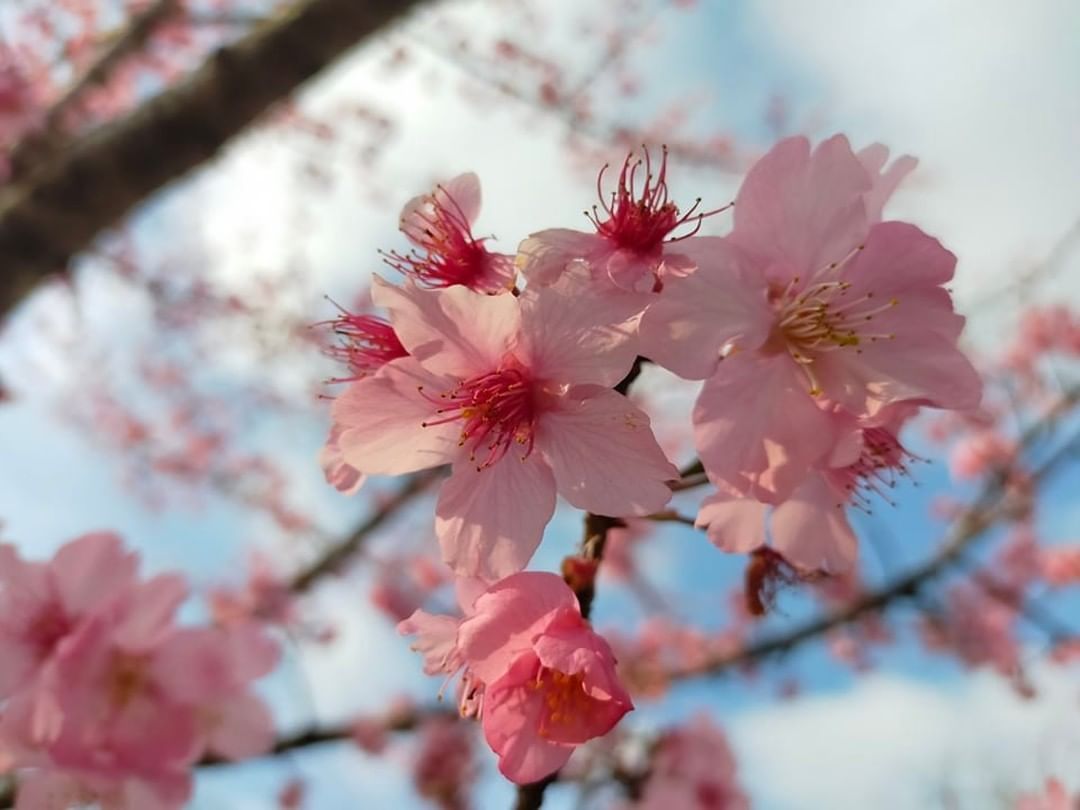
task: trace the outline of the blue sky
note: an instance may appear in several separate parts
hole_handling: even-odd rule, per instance
[[[664,7],[656,18],[661,37],[642,39],[635,55],[649,82],[641,99],[612,99],[601,111],[624,121],[685,92],[700,100],[691,124],[704,133],[725,127],[751,151],[766,149],[773,137],[762,113],[779,93],[790,106],[791,128],[818,137],[843,130],[859,145],[876,141],[918,156],[922,165],[889,210],[940,237],[961,259],[954,290],[962,308],[1043,257],[1080,214],[1080,52],[1075,47],[1080,7],[1066,0],[902,3],[780,0],[773,2],[701,3],[692,13]],[[1034,787],[1051,770],[1080,786],[1080,727],[1074,678],[1039,669],[1044,695],[1024,704],[989,673],[970,675],[903,642],[881,655],[878,673],[857,680],[815,647],[800,651],[752,686],[731,678],[688,685],[659,705],[642,706],[630,722],[649,728],[683,718],[704,704],[733,737],[744,785],[763,809],[939,807],[943,787],[956,787],[963,807],[990,807],[996,790]],[[401,247],[395,228],[398,205],[434,179],[472,168],[483,178],[486,204],[479,230],[497,233],[505,250],[532,230],[554,226],[582,227],[581,209],[592,202],[591,182],[569,166],[561,147],[562,124],[516,107],[466,104],[454,89],[468,80],[420,50],[421,76],[438,75],[444,89],[432,95],[418,78],[372,81],[381,46],[357,54],[307,93],[304,103],[321,110],[351,95],[373,99],[400,118],[399,136],[384,156],[390,202],[370,205],[363,180],[345,163],[305,229],[310,288],[348,299],[375,266],[375,247]],[[210,495],[196,508],[150,510],[129,496],[118,460],[56,417],[61,399],[80,395],[63,351],[41,346],[31,326],[50,308],[66,309],[59,295],[47,294],[32,303],[0,344],[0,364],[23,397],[0,411],[0,514],[3,536],[39,556],[88,528],[116,528],[143,548],[148,570],[184,567],[200,585],[236,575],[251,544],[273,547],[271,524]],[[221,283],[242,286],[255,267],[273,267],[288,250],[292,156],[273,137],[255,136],[236,145],[218,165],[159,205],[142,225],[151,240],[181,222],[194,224],[215,260],[211,271]],[[430,698],[439,684],[420,675],[419,663],[363,598],[364,575],[324,588],[316,602],[342,617],[342,642],[329,649],[301,648],[266,686],[284,726],[378,708],[399,687]],[[202,781],[195,807],[267,808],[285,775],[309,775],[312,808],[417,806],[402,771],[348,750],[321,751],[216,773]],[[249,441],[270,449],[292,472],[291,496],[314,506],[329,531],[346,526],[364,510],[364,498],[345,502],[321,483],[314,461],[326,416],[314,403],[310,414],[288,421],[253,413]],[[645,567],[657,586],[694,596],[695,615],[723,616],[722,596],[742,571],[742,561],[722,555],[691,529],[675,527],[648,549]],[[951,485],[941,461],[919,467],[919,487],[904,488],[898,509],[881,509],[861,526],[888,550],[890,569],[921,559],[942,529],[928,514],[929,499]],[[146,323],[142,312],[96,288],[90,276],[86,317],[120,363]],[[736,175],[674,167],[675,193],[724,203],[738,186]],[[1055,484],[1041,525],[1061,540],[1076,527],[1076,468]],[[1015,296],[1005,306],[971,313],[970,339],[982,350],[1001,343],[1013,322]],[[578,532],[579,515],[562,510],[532,567],[553,570]],[[641,618],[626,595],[607,587],[596,604],[598,627]],[[1076,258],[1054,278],[1023,295],[1077,299]],[[239,379],[268,371],[242,354],[217,359],[207,374]],[[490,777],[480,787],[480,808],[509,806],[509,787]],[[808,686],[803,697],[781,704],[773,696],[780,681],[794,673]],[[590,53],[569,36],[560,42],[569,64],[590,65]],[[319,685],[314,707],[294,698],[304,680]],[[804,615],[806,606],[794,597],[783,603],[791,620]],[[882,576],[881,562],[863,547],[870,578]],[[465,4],[465,17],[482,25],[483,6]],[[556,790],[549,806],[571,807],[570,797]],[[559,1],[552,15],[569,15],[572,4]],[[241,244],[234,234],[252,231],[259,238]]]

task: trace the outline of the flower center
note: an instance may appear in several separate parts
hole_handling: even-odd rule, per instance
[[[893,334],[875,333],[868,330],[875,316],[896,306],[899,300],[893,298],[883,303],[876,299],[871,291],[859,297],[849,295],[852,283],[837,277],[844,265],[863,248],[861,244],[840,262],[836,262],[813,274],[808,284],[803,285],[800,276],[795,276],[784,286],[775,285],[770,289],[769,297],[777,313],[773,332],[765,346],[767,351],[785,350],[802,369],[809,384],[809,394],[819,396],[822,390],[813,367],[814,360],[823,353],[843,349],[851,349],[860,354],[862,343],[894,338]]]
[[[55,647],[72,629],[72,623],[58,605],[53,604],[36,615],[28,628],[27,637],[36,650],[40,658],[46,658],[51,654]]]
[[[330,379],[332,383],[350,382],[372,374],[388,362],[408,355],[389,322],[377,316],[351,313],[339,307],[341,314],[333,320],[320,325],[329,325],[339,340],[337,345],[326,348],[325,354],[347,365],[353,376]]]
[[[600,198],[600,207],[594,205],[591,212],[585,212],[599,234],[612,242],[619,248],[641,255],[655,254],[671,233],[681,226],[693,222],[692,230],[672,240],[687,238],[697,233],[704,218],[725,209],[694,214],[701,202],[700,197],[688,212],[681,215],[675,203],[669,200],[666,179],[667,149],[665,145],[658,171],[654,175],[648,150],[644,150],[644,159],[628,156],[620,173],[616,189],[606,196],[602,188],[602,181],[607,165],[602,168],[597,179],[597,191]],[[644,180],[638,188],[639,176],[644,168]]]
[[[910,477],[909,463],[918,458],[906,450],[892,431],[883,427],[869,427],[862,430],[863,448],[860,457],[852,464],[846,467],[831,470],[830,474],[836,484],[848,493],[850,504],[869,514],[871,505],[870,496],[877,495],[892,506],[897,504],[888,496],[888,491],[894,488],[901,477]]]
[[[530,684],[531,688],[542,693],[544,702],[544,712],[540,718],[538,733],[542,738],[546,738],[560,731],[579,726],[582,719],[588,717],[594,701],[585,690],[583,676],[579,674],[567,674],[545,667],[540,667],[535,680]]]
[[[143,657],[124,653],[116,653],[111,663],[108,675],[108,694],[111,705],[117,709],[123,709],[148,685],[147,670],[147,662]]]
[[[402,226],[406,236],[424,251],[413,250],[406,254],[395,251],[381,252],[387,264],[425,287],[434,289],[456,285],[473,287],[476,281],[487,272],[490,262],[490,254],[483,244],[486,240],[474,238],[467,218],[456,201],[440,185],[434,194],[428,196],[427,205],[412,214],[418,222]]]
[[[422,422],[424,427],[460,420],[464,423],[460,434],[459,447],[470,446],[469,460],[477,464],[477,471],[482,470],[498,462],[515,443],[523,448],[523,461],[533,450],[536,406],[532,384],[523,370],[514,365],[466,380],[433,400],[441,405],[436,412],[439,418]]]

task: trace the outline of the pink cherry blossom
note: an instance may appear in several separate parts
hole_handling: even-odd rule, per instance
[[[471,613],[458,630],[459,653],[475,677],[485,684],[482,717],[485,739],[499,757],[499,770],[517,784],[535,781],[561,768],[577,745],[608,732],[634,706],[615,674],[615,659],[606,642],[591,630],[581,614],[574,594],[561,578],[549,573],[523,572],[500,581],[476,599]]]
[[[0,697],[8,697],[34,680],[59,643],[76,630],[82,620],[114,599],[134,583],[137,563],[136,555],[124,550],[119,536],[102,532],[85,535],[61,547],[49,563],[24,562],[12,546],[0,544]]]
[[[373,373],[390,361],[408,355],[389,322],[376,315],[353,313],[343,309],[338,317],[324,324],[331,328],[338,342],[324,349],[329,356],[342,363],[349,369],[351,376],[336,378],[331,382],[349,382]]]
[[[124,551],[118,538],[109,534],[87,535],[65,545],[48,564],[23,563],[5,547],[2,566],[5,579],[0,611],[5,627],[15,627],[19,618],[30,618],[32,634],[7,639],[16,651],[29,646],[34,655],[18,658],[35,666],[11,683],[33,678],[8,696],[0,723],[0,737],[20,776],[19,807],[40,808],[94,802],[119,810],[181,808],[190,793],[190,769],[206,749],[233,759],[256,755],[271,746],[275,732],[266,705],[249,691],[251,682],[269,671],[277,661],[278,647],[254,622],[238,623],[222,628],[187,628],[176,625],[175,614],[188,592],[182,577],[166,574],[138,582],[135,555]]]
[[[458,595],[466,613],[462,619],[419,612],[398,627],[400,632],[419,636],[413,648],[423,653],[427,674],[452,673],[465,668],[469,702],[463,705],[463,714],[480,714],[486,740],[499,757],[500,772],[519,784],[535,781],[561,768],[577,745],[608,732],[633,705],[615,673],[615,659],[606,642],[591,630],[581,613],[574,593],[561,578],[551,573],[523,572],[505,578],[476,595],[475,579]]]
[[[326,443],[319,453],[319,463],[323,471],[326,482],[345,495],[351,495],[356,493],[366,480],[366,476],[344,461],[338,442],[341,431],[340,427],[334,426],[331,431]]]
[[[1038,794],[1027,794],[1017,799],[1014,810],[1075,810],[1077,803],[1077,798],[1071,798],[1063,783],[1055,778],[1048,779],[1042,792]]]
[[[407,255],[394,251],[385,254],[386,262],[423,287],[438,288],[461,285],[473,290],[491,294],[508,292],[514,286],[515,274],[513,256],[489,252],[484,243],[486,238],[476,239],[470,230],[480,211],[481,193],[478,176],[470,172],[437,186],[432,192],[413,198],[403,208],[400,224],[401,231],[418,248]]]
[[[666,732],[657,741],[645,787],[639,800],[623,807],[647,810],[745,810],[750,803],[739,786],[736,775],[736,763],[725,736],[706,715],[700,714],[684,726]]]
[[[904,421],[917,410],[908,404],[884,408],[875,416],[858,419],[837,408],[823,410],[825,442],[832,448],[785,500],[775,506],[742,496],[728,484],[720,482],[717,493],[703,501],[696,522],[719,548],[732,553],[748,553],[764,547],[771,535],[772,549],[801,572],[835,574],[849,570],[857,558],[857,540],[844,511],[849,505],[869,512],[874,496],[888,501],[888,492],[899,478],[907,476],[911,457],[896,437]]]
[[[856,414],[869,413],[890,402],[911,401],[943,408],[968,409],[978,404],[981,388],[979,377],[955,344],[965,320],[953,311],[951,298],[942,285],[951,280],[956,258],[934,239],[904,222],[875,222],[884,194],[904,171],[868,172],[866,166],[882,163],[880,149],[860,160],[842,136],[835,136],[812,151],[805,138],[783,140],[751,169],[736,199],[734,231],[725,238],[699,237],[682,248],[698,269],[684,276],[672,277],[642,317],[639,332],[643,352],[682,377],[707,380],[694,411],[695,437],[702,462],[712,475],[757,498],[777,503],[790,495],[813,463],[828,451],[826,416],[817,400],[829,399]]]
[[[474,755],[474,737],[469,726],[452,717],[435,716],[423,724],[419,730],[419,738],[411,769],[413,782],[419,795],[427,798],[443,810],[465,810],[469,805],[467,799],[468,790],[475,782],[477,776]]]
[[[450,478],[442,487],[436,509],[436,530],[446,563],[460,576],[479,576],[490,581],[522,569],[532,555],[553,512],[557,491],[576,507],[607,515],[646,515],[662,507],[671,496],[665,482],[678,476],[652,436],[648,416],[611,388],[629,371],[634,353],[616,327],[594,324],[590,301],[563,288],[532,291],[520,296],[485,296],[462,287],[425,291],[410,283],[398,288],[376,279],[375,302],[389,310],[395,330],[411,356],[391,361],[371,377],[354,382],[334,403],[333,416],[343,461],[363,474],[400,474],[449,463],[453,465]]]
[[[614,191],[607,195],[603,188],[604,166],[597,179],[597,191],[601,201],[588,216],[595,228],[592,234],[566,229],[550,229],[533,234],[519,246],[519,264],[529,283],[547,286],[557,283],[569,267],[580,261],[587,265],[594,290],[603,295],[616,295],[620,291],[648,293],[660,288],[664,274],[685,272],[692,266],[682,255],[683,242],[696,234],[704,218],[718,211],[696,213],[700,205],[700,199],[684,214],[669,197],[667,182],[667,150],[664,146],[659,167],[654,169],[648,150],[643,148],[643,158],[630,154],[623,165]],[[648,298],[638,299],[643,307]]]

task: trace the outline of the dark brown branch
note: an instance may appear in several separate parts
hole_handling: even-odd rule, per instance
[[[369,535],[384,525],[426,491],[442,474],[442,470],[438,468],[413,474],[389,499],[382,502],[369,518],[359,525],[346,537],[313,563],[292,578],[288,587],[294,593],[306,592],[325,576],[339,571],[345,563],[355,555]]]
[[[194,73],[126,115],[76,139],[0,193],[0,253],[4,258],[5,281],[0,287],[0,320],[43,279],[66,270],[69,260],[89,246],[93,239],[157,190],[215,156],[224,145],[273,105],[339,58],[355,44],[378,31],[419,4],[418,0],[303,0],[234,43],[218,50]]]

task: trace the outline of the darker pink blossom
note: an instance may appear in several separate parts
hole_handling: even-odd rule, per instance
[[[682,247],[697,269],[685,276],[673,277],[642,317],[639,332],[643,353],[683,377],[706,380],[694,412],[696,444],[707,471],[742,492],[776,504],[790,495],[813,464],[829,451],[827,417],[818,402],[828,400],[856,414],[872,413],[886,403],[905,401],[952,409],[973,408],[979,401],[982,384],[956,343],[964,322],[943,285],[951,279],[956,259],[934,239],[909,224],[877,221],[884,195],[904,172],[871,170],[884,164],[878,147],[872,156],[854,154],[843,136],[833,137],[812,151],[805,138],[783,140],[751,169],[736,199],[734,230],[727,238],[698,238]]]
[[[480,184],[476,174],[469,172],[438,186],[431,192],[414,198],[406,204],[401,214],[400,227],[405,236],[419,249],[405,255],[395,251],[384,254],[387,263],[423,287],[438,288],[460,285],[479,292],[492,294],[508,292],[514,286],[515,274],[513,256],[489,252],[484,243],[486,239],[473,237],[471,227],[479,213],[481,202]]]
[[[522,572],[503,579],[472,599],[462,620],[419,613],[398,627],[401,632],[418,634],[417,648],[424,652],[426,673],[451,672],[464,667],[474,695],[483,695],[478,707],[486,740],[499,757],[499,771],[518,784],[535,781],[561,768],[576,746],[608,732],[632,706],[631,699],[617,678],[614,657],[606,642],[593,632],[581,614],[575,595],[561,578],[550,573]]]
[[[461,287],[426,292],[410,283],[398,288],[376,280],[375,301],[389,310],[395,330],[411,356],[391,361],[371,377],[357,381],[334,403],[333,414],[342,460],[363,474],[400,474],[443,464],[453,464],[452,474],[442,488],[436,508],[436,527],[445,560],[460,576],[479,576],[491,581],[521,569],[529,561],[554,510],[556,491],[577,507],[608,515],[645,515],[662,507],[671,496],[665,482],[678,475],[655,442],[647,416],[612,388],[630,368],[634,356],[616,327],[595,325],[590,301],[563,288],[528,292],[522,296],[485,296]]]

